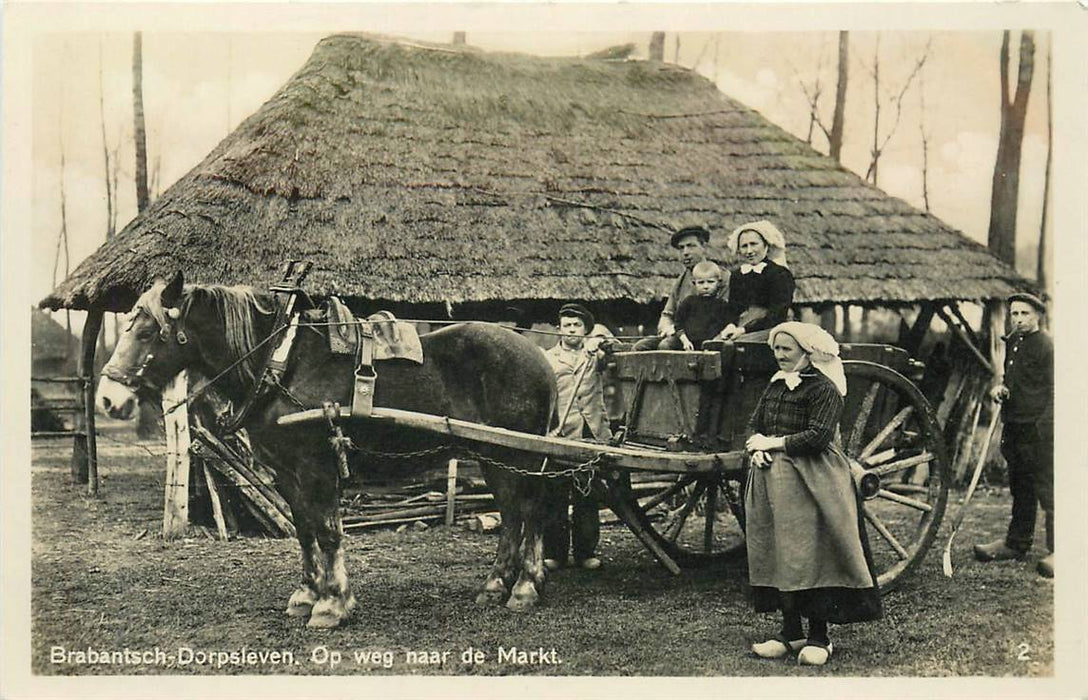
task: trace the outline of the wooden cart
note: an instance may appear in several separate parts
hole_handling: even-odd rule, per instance
[[[777,366],[767,343],[718,343],[700,351],[614,352],[606,368],[621,395],[627,418],[612,445],[525,433],[445,417],[377,407],[369,416],[351,419],[393,422],[399,426],[445,435],[465,443],[487,443],[547,457],[545,469],[551,471],[591,462],[608,496],[608,505],[663,565],[673,572],[744,554],[743,489],[748,469],[743,448],[747,419]],[[881,587],[887,591],[918,565],[935,538],[947,501],[950,469],[940,427],[932,407],[910,379],[921,368],[902,350],[889,345],[842,345],[848,388],[841,428],[841,442],[864,496],[864,515]],[[321,410],[308,410],[280,418],[281,424],[326,420]]]

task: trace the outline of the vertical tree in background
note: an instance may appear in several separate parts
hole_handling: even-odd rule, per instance
[[[148,175],[145,118],[142,85],[142,32],[135,32],[133,40],[132,69],[133,83],[135,162],[135,182],[138,212],[146,211],[150,203]],[[162,408],[160,402],[140,399],[138,406],[137,435],[141,438],[153,438],[161,433]]]
[[[838,61],[836,95],[832,125],[829,137],[829,155],[837,161],[841,162],[841,152],[843,140],[845,117],[845,107],[848,78],[849,32],[840,30],[838,45]]]
[[[1015,265],[1016,252],[1015,246],[1020,164],[1025,121],[1034,67],[1034,39],[1032,31],[1022,31],[1020,37],[1019,68],[1015,93],[1010,97],[1009,73],[1010,55],[1010,33],[1007,29],[1003,34],[1000,52],[1000,128],[998,146],[992,183],[991,212],[988,234],[988,248],[997,256],[1011,265]]]
[[[664,59],[665,32],[653,32],[649,46],[649,60],[663,61]]]
[[[1048,36],[1047,49],[1047,150],[1044,179],[1044,187],[1037,262],[1036,278],[1039,285],[1044,290],[1048,290],[1048,280],[1046,272],[1046,236],[1050,204],[1049,199],[1052,159],[1052,72],[1051,65],[1052,59],[1051,40]]]
[[[133,83],[135,159],[135,179],[138,213],[146,210],[149,204],[148,176],[146,138],[142,85],[142,33],[137,31],[134,35],[132,65]]]

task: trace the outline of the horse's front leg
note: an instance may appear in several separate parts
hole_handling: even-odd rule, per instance
[[[350,589],[343,546],[343,532],[339,509],[339,493],[338,474],[324,472],[315,479],[313,504],[316,539],[321,552],[324,576],[318,587],[319,598],[313,606],[308,626],[322,628],[336,627],[348,617],[356,605],[356,600]]]
[[[291,593],[285,612],[289,617],[308,617],[319,596],[319,586],[325,575],[323,560],[317,541],[313,524],[308,516],[310,509],[305,506],[302,493],[295,474],[291,474],[280,480],[280,489],[291,508],[298,541],[300,545],[302,564],[302,579],[298,587]]]
[[[552,480],[535,479],[529,477],[519,479],[517,505],[522,514],[523,525],[520,545],[519,577],[514,585],[506,605],[511,610],[524,611],[536,606],[544,589],[545,579],[545,568],[543,564],[543,532],[544,518],[547,512],[545,507],[555,484]]]
[[[494,495],[502,520],[498,548],[492,568],[475,600],[477,605],[504,604],[510,593],[510,586],[514,584],[519,568],[519,547],[521,539],[522,525],[521,514],[516,502],[515,477],[494,467],[484,464],[481,468],[490,489]]]

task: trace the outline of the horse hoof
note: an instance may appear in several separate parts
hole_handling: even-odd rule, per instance
[[[314,604],[317,600],[316,595],[308,588],[298,588],[291,595],[285,611],[286,615],[290,617],[306,617],[310,615]]]
[[[347,616],[350,608],[354,606],[354,596],[345,601],[334,598],[328,598],[320,600],[313,606],[307,626],[312,628],[329,629],[338,627]]]
[[[506,607],[512,611],[521,612],[526,611],[536,606],[539,601],[539,595],[536,590],[531,584],[523,587],[516,587],[514,592],[506,603]]]

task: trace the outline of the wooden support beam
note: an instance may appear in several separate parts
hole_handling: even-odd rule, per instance
[[[983,344],[978,335],[965,318],[962,313],[958,302],[948,304],[947,308],[958,320],[962,325],[963,330],[967,333],[975,347],[982,348]]]
[[[81,339],[81,354],[78,368],[80,383],[80,399],[82,403],[82,410],[75,413],[76,419],[71,469],[72,483],[87,483],[89,494],[96,495],[98,490],[96,436],[95,431],[95,396],[94,365],[98,336],[102,326],[104,313],[100,307],[92,307],[88,311]]]
[[[977,346],[973,343],[971,339],[955,320],[953,320],[943,307],[937,307],[936,311],[938,315],[967,347],[983,367],[993,376],[994,370],[990,362]]]

